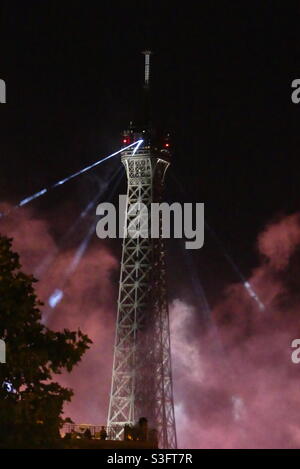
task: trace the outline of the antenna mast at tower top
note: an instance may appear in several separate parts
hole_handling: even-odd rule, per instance
[[[146,50],[142,52],[145,56],[145,70],[144,87],[147,89],[149,89],[150,81],[150,55],[153,53],[149,50]]]

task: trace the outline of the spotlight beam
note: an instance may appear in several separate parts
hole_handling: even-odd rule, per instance
[[[233,269],[242,281],[244,287],[249,295],[256,303],[257,304],[260,311],[264,311],[265,310],[265,306],[262,302],[259,297],[256,293],[249,281],[247,281],[245,277],[238,267],[221,242],[215,231],[213,230],[211,226],[209,226],[207,222],[205,222],[205,226],[213,237],[221,250],[222,250],[224,256],[227,260]]]
[[[249,281],[247,281],[245,277],[242,273],[233,259],[227,251],[220,240],[216,233],[210,225],[205,220],[205,228],[209,231],[211,235],[214,239],[225,257],[235,272],[242,282],[244,287],[249,295],[257,304],[260,311],[264,311],[266,308],[253,288]],[[186,193],[182,186],[177,179],[174,173],[171,173],[174,180],[181,192],[184,194]]]
[[[52,311],[53,311],[63,298],[64,296],[64,290],[66,283],[69,278],[77,268],[82,258],[88,247],[94,233],[95,233],[98,219],[91,224],[88,231],[78,247],[71,261],[64,272],[63,277],[60,283],[60,286],[57,286],[50,296],[47,301]],[[113,187],[111,190],[109,199],[111,199],[115,194],[123,176],[123,172],[121,172],[120,176],[117,178]],[[43,323],[46,323],[49,318],[51,314],[49,309],[44,312],[42,320]],[[119,174],[120,170],[116,173]]]
[[[62,246],[76,230],[77,228],[87,215],[89,215],[99,200],[99,199],[106,191],[106,186],[102,191],[102,188],[98,191],[96,195],[86,206],[75,221],[69,228],[59,241],[57,245],[53,250],[53,251],[49,253],[35,270],[33,275],[39,279],[47,270],[55,259],[60,250]],[[109,181],[109,184],[116,179],[120,172],[122,168],[118,168],[116,172],[114,172]]]
[[[86,172],[103,163],[109,159],[117,155],[123,151],[127,149],[135,146],[139,147],[144,140],[139,140],[135,142],[125,147],[124,147],[108,156],[103,158],[75,173],[55,183],[48,188],[44,188],[32,195],[27,197],[19,202],[18,204],[13,207],[14,210],[25,205],[47,193],[52,189],[62,185],[67,182],[76,177]],[[6,213],[0,213],[0,218],[8,214],[12,211],[10,211]]]

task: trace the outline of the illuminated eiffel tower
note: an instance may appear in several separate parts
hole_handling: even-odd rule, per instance
[[[127,144],[143,139],[143,143],[134,150],[128,149],[122,152],[122,162],[125,166],[128,182],[125,224],[121,267],[112,381],[108,420],[108,426],[115,429],[117,440],[122,438],[125,424],[134,424],[140,417],[146,417],[149,425],[157,430],[160,448],[177,448],[172,382],[170,343],[169,318],[166,285],[165,250],[163,238],[143,237],[151,225],[151,202],[160,202],[162,198],[165,174],[170,162],[171,152],[169,134],[158,140],[149,125],[137,130],[132,126],[123,134],[123,144]],[[145,93],[149,92],[150,51],[145,51]],[[129,235],[134,226],[136,236]],[[148,210],[139,210],[138,207],[146,207]],[[161,234],[161,218],[158,225]]]

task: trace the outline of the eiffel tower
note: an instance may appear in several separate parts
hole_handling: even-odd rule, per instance
[[[151,203],[162,201],[165,175],[170,162],[171,152],[169,134],[158,140],[149,125],[137,130],[132,126],[123,134],[123,143],[128,144],[142,139],[143,143],[134,149],[124,150],[121,154],[121,160],[125,167],[128,182],[125,223],[120,278],[112,380],[108,420],[108,426],[115,429],[115,437],[121,440],[125,424],[133,425],[141,417],[147,418],[149,426],[156,429],[160,448],[175,449],[177,445],[173,398],[168,305],[166,283],[165,248],[161,232],[161,217],[159,221],[159,238],[150,238],[151,218]],[[145,51],[145,92],[149,91],[150,52]]]

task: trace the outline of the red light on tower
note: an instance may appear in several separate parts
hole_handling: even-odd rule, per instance
[[[125,144],[126,145],[130,144],[130,137],[128,136],[124,136],[122,141],[124,145]]]
[[[167,142],[164,144],[165,148],[169,148],[170,146],[171,145]]]

